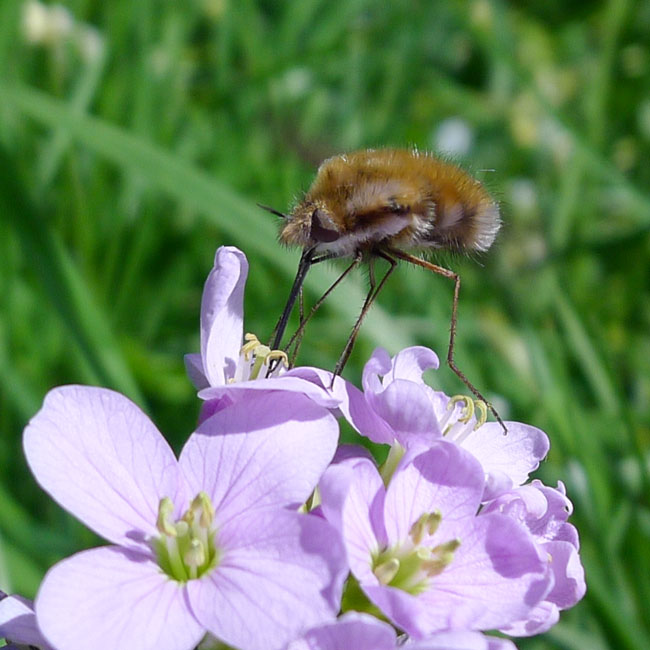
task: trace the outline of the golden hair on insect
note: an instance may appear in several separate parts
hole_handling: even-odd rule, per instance
[[[276,328],[272,347],[279,347],[291,311],[300,292],[308,269],[315,263],[339,257],[352,257],[352,263],[312,309],[290,341],[289,346],[301,335],[306,323],[330,292],[356,266],[366,259],[370,266],[370,289],[359,317],[334,372],[334,376],[340,374],[349,355],[365,314],[397,264],[396,260],[401,259],[449,278],[455,281],[448,364],[478,398],[485,401],[483,397],[454,364],[453,355],[460,278],[456,273],[415,256],[408,252],[440,249],[464,252],[487,251],[493,243],[501,224],[499,207],[480,182],[459,167],[428,153],[404,149],[368,149],[331,157],[321,164],[311,187],[288,215],[264,208],[284,218],[279,237],[281,242],[290,246],[301,246],[303,253],[297,275],[284,311]],[[390,268],[377,285],[375,281],[372,263],[378,256],[389,262]],[[489,407],[505,429],[496,411]]]

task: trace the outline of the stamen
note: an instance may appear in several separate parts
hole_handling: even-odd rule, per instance
[[[289,362],[287,354],[281,350],[270,350],[266,356],[265,361],[266,365],[269,365],[270,362],[277,359],[279,360],[287,367],[289,366]]]
[[[287,354],[281,350],[271,350],[268,346],[261,344],[258,338],[253,333],[247,333],[244,338],[246,342],[240,350],[245,362],[249,362],[254,359],[252,367],[250,368],[249,379],[257,379],[261,370],[264,365],[269,366],[274,360],[278,360],[288,368],[289,362]],[[275,369],[280,365],[275,363]]]
[[[414,545],[418,546],[421,543],[425,536],[430,536],[434,534],[438,527],[442,519],[442,514],[438,511],[430,513],[424,513],[412,526],[409,534],[412,540]]]
[[[400,560],[394,557],[375,567],[373,571],[374,574],[381,583],[385,585],[389,584],[397,574],[400,567]]]
[[[150,541],[156,554],[158,563],[163,572],[179,582],[183,582],[200,577],[219,563],[219,556],[214,525],[215,512],[209,496],[204,492],[200,492],[192,501],[189,507],[179,520],[174,521],[173,516],[174,507],[171,499],[165,497],[160,501],[157,522],[157,527],[162,535]]]
[[[473,417],[475,408],[474,401],[466,396],[462,395],[456,395],[451,397],[447,405],[447,409],[450,410],[459,402],[464,402],[463,414],[457,420],[461,422],[466,423]]]
[[[176,536],[176,528],[172,522],[172,518],[174,507],[170,497],[165,497],[160,501],[156,527],[162,533],[171,536]]]
[[[431,554],[429,559],[423,559],[422,564],[422,568],[431,577],[438,575],[453,561],[455,550],[459,547],[461,543],[459,539],[454,539],[439,545],[429,550]]]
[[[250,361],[251,354],[255,354],[256,349],[262,346],[257,336],[251,333],[246,333],[244,337],[245,341],[248,341],[241,347],[241,352],[243,355],[246,362]]]
[[[485,402],[481,400],[474,400],[475,407],[481,412],[479,416],[473,429],[476,430],[482,426],[487,420],[487,406]]]

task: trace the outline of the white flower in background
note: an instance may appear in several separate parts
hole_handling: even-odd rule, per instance
[[[26,39],[29,43],[50,45],[59,43],[70,36],[74,28],[74,18],[67,8],[57,4],[49,6],[35,0],[31,0],[23,5],[23,31]]]
[[[530,214],[535,212],[538,206],[538,194],[537,187],[532,179],[526,178],[515,178],[508,184],[508,203],[519,213]]]
[[[459,117],[452,117],[442,121],[438,126],[433,137],[435,150],[457,156],[463,156],[467,154],[471,148],[473,143],[473,131],[467,122],[463,119]]]
[[[59,4],[47,5],[35,0],[29,0],[23,4],[22,15],[22,29],[25,40],[31,45],[58,48],[68,42],[75,46],[80,55],[85,62],[90,63],[97,61],[103,56],[104,48],[104,39],[102,35],[95,27],[76,20],[70,11],[65,7]]]

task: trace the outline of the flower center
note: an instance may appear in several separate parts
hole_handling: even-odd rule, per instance
[[[464,395],[456,395],[451,397],[446,407],[448,414],[441,420],[440,425],[443,431],[443,435],[447,438],[459,444],[472,432],[481,427],[487,420],[487,407],[484,401],[473,399]],[[459,403],[463,403],[463,406],[459,413],[455,407]]]
[[[452,539],[442,543],[430,546],[428,542],[435,533],[442,519],[440,512],[424,513],[412,526],[406,541],[394,547],[385,549],[374,556],[372,566],[374,574],[382,584],[398,588],[415,595],[427,590],[431,578],[441,573],[453,560],[455,552],[462,542],[458,539]]]
[[[242,363],[239,364],[238,375],[230,381],[244,381],[258,379],[263,368],[265,373],[263,376],[277,376],[284,368],[288,368],[289,364],[287,355],[284,351],[278,350],[272,350],[267,346],[262,344],[254,334],[247,333],[244,338],[246,342],[241,349]],[[271,372],[267,374],[267,370],[274,361]]]
[[[173,521],[173,502],[167,497],[160,500],[157,527],[161,534],[153,540],[153,546],[160,567],[167,575],[180,582],[198,578],[216,566],[220,560],[215,541],[216,532],[214,528],[214,508],[206,492],[200,492],[195,498],[186,512],[178,521]]]

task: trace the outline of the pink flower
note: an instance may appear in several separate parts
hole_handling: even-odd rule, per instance
[[[204,421],[186,443],[178,460],[148,417],[128,399],[107,389],[72,386],[53,389],[24,432],[24,447],[28,462],[39,483],[57,502],[114,545],[79,552],[54,566],[45,576],[34,605],[40,629],[51,645],[68,650],[112,650],[119,648],[190,650],[208,633],[243,650],[281,648],[303,630],[332,619],[338,610],[344,573],[341,548],[335,531],[322,519],[297,513],[296,508],[307,499],[334,454],[338,433],[334,417],[301,394],[288,392],[254,394]]]
[[[506,515],[521,523],[531,532],[540,550],[548,559],[548,571],[553,577],[553,588],[527,617],[502,628],[505,633],[517,636],[529,636],[545,632],[558,621],[560,611],[571,607],[581,600],[587,590],[579,554],[579,542],[577,529],[566,521],[572,511],[572,505],[566,496],[564,485],[560,482],[557,489],[543,485],[540,481],[535,480],[531,484],[514,489],[486,505],[484,513],[498,512]]]
[[[432,350],[422,347],[405,348],[392,359],[384,349],[378,348],[364,367],[363,376],[363,393],[352,387],[346,390],[346,399],[338,406],[355,429],[375,442],[393,445],[398,444],[405,448],[418,446],[426,447],[438,440],[445,439],[463,447],[474,455],[482,465],[486,480],[484,500],[487,500],[513,487],[522,485],[548,452],[549,442],[545,433],[534,427],[517,422],[506,422],[508,432],[506,436],[497,422],[485,422],[474,400],[466,397],[451,398],[439,391],[435,391],[423,381],[422,374],[425,370],[438,367],[438,358]]]
[[[495,629],[526,618],[552,587],[552,577],[548,575],[546,558],[539,551],[530,532],[511,518],[497,513],[479,514],[484,482],[483,469],[474,457],[454,444],[438,440],[428,451],[407,451],[386,488],[373,462],[365,458],[349,458],[328,469],[320,484],[323,515],[341,532],[351,571],[368,599],[377,606],[388,619],[415,639],[422,640],[437,632],[446,631]]]
[[[209,402],[204,407],[201,419],[255,391],[288,391],[306,394],[317,403],[327,407],[337,407],[338,401],[328,391],[287,371],[280,355],[263,345],[251,334],[244,337],[243,320],[244,290],[248,272],[248,263],[244,254],[235,247],[220,247],[216,252],[214,266],[206,281],[201,302],[200,332],[201,354],[188,354],[185,358],[188,375],[198,389],[200,398]],[[272,360],[276,367],[268,374]]]

